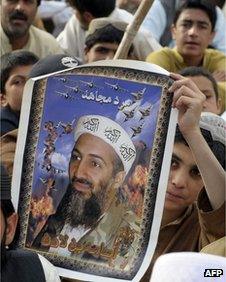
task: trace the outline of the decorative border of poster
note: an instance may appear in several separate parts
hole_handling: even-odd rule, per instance
[[[168,179],[169,161],[173,138],[166,142],[170,126],[173,133],[176,122],[169,126],[172,97],[167,91],[172,82],[167,73],[147,63],[120,61],[105,62],[81,66],[69,71],[63,72],[35,81],[33,89],[26,88],[25,96],[32,92],[32,97],[28,112],[23,109],[20,125],[28,124],[27,131],[20,129],[16,159],[21,166],[21,171],[17,168],[16,177],[21,174],[20,193],[17,199],[21,230],[18,246],[28,250],[33,250],[43,255],[59,268],[62,276],[92,281],[113,280],[137,281],[150,262],[156,244],[167,181],[161,179]],[[119,157],[122,167],[114,175],[108,162],[113,153],[107,153],[113,151]],[[168,156],[163,172],[162,163],[166,147]],[[118,172],[124,172],[121,182],[117,186]],[[97,146],[98,142],[104,142],[99,153]],[[14,191],[18,185],[14,177],[13,184]],[[84,173],[81,168],[83,162],[87,166]],[[87,134],[91,138],[89,142],[84,139]],[[134,63],[138,69],[130,68]],[[24,152],[22,160],[20,152]],[[24,144],[24,151],[20,148]]]

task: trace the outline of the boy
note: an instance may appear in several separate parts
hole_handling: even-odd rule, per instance
[[[87,35],[85,41],[85,48],[84,50],[86,63],[90,63],[95,61],[109,59],[113,59],[115,54],[122,39],[126,28],[128,24],[122,21],[118,21],[107,18],[99,18],[91,21]],[[135,56],[133,54],[133,46],[131,46],[128,55],[128,59],[135,59]]]
[[[0,111],[1,119],[1,125],[0,123],[1,131],[1,136],[10,131],[14,129],[18,128],[19,122],[20,111],[22,102],[23,90],[30,71],[33,65],[39,60],[37,56],[32,53],[28,51],[14,51],[6,54],[1,57],[1,92],[0,96],[1,104],[1,113]]]
[[[186,251],[199,252],[203,247],[216,240],[224,236],[225,232],[225,170],[225,133],[226,125],[223,119],[211,113],[203,113],[200,120],[200,116],[206,97],[198,88],[195,84],[177,74],[170,74],[176,80],[168,91],[174,93],[173,106],[177,108],[179,112],[178,119],[178,128],[176,132],[170,171],[165,199],[163,215],[157,244],[151,264],[141,281],[144,282],[149,280],[153,265],[156,259],[161,255],[166,253]]]
[[[219,96],[218,89],[216,81],[212,75],[209,71],[201,67],[190,67],[183,69],[180,73],[181,75],[185,77],[189,77],[198,87],[201,92],[206,96],[206,99],[203,105],[203,111],[208,112],[206,111],[219,115],[221,111],[221,107],[222,101],[220,97]]]
[[[158,51],[152,53],[147,57],[146,61],[156,64],[171,72],[178,72],[186,67],[193,66],[201,66],[211,72],[217,81],[219,89],[219,94],[222,99],[222,104],[224,103],[226,82],[226,72],[225,68],[226,60],[226,56],[220,51],[208,48],[208,46],[212,41],[215,34],[216,14],[215,6],[204,0],[189,0],[176,11],[173,24],[171,28],[172,36],[175,41],[176,47],[172,49],[165,47]],[[224,105],[222,105],[221,112],[224,111]]]

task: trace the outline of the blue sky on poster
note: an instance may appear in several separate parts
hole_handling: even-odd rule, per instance
[[[127,132],[131,137],[134,142],[142,140],[151,149],[153,141],[162,90],[161,87],[138,82],[133,82],[121,79],[97,76],[85,75],[75,75],[59,75],[48,78],[47,82],[40,133],[36,154],[36,159],[39,163],[43,157],[44,143],[47,133],[43,128],[46,121],[53,121],[55,125],[62,123],[68,123],[74,121],[74,127],[78,118],[84,115],[96,114],[106,116],[118,122]],[[56,167],[67,170],[68,163],[70,158],[70,154],[74,144],[73,139],[73,133],[63,135],[57,139],[55,144],[56,150],[52,158],[52,164]],[[141,112],[146,112],[146,115],[142,116]]]

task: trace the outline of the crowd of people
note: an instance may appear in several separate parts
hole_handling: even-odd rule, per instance
[[[211,259],[218,261],[219,257],[226,257],[225,212],[225,138],[226,131],[225,112],[226,76],[226,19],[224,11],[225,1],[191,0],[176,0],[172,1],[154,0],[154,1],[132,43],[127,56],[127,60],[134,60],[135,69],[137,60],[155,64],[167,70],[174,81],[169,91],[173,97],[172,107],[178,109],[178,120],[162,220],[157,245],[150,265],[141,281],[158,281],[154,265],[158,266],[158,259],[168,253],[184,252],[212,254]],[[65,278],[59,276],[55,267],[41,255],[14,248],[19,232],[18,217],[11,200],[11,182],[20,117],[24,86],[29,78],[51,73],[72,67],[100,60],[113,59],[128,25],[132,20],[141,0],[70,0],[66,1],[22,0],[2,0],[0,36],[1,40],[1,110],[0,123],[1,169],[1,275],[2,281],[25,281],[63,281]],[[107,122],[117,130],[121,130],[134,153],[136,149],[129,138],[116,123],[97,116],[89,117],[85,116],[86,122],[91,118],[98,119],[103,128],[93,136],[79,123],[76,128],[80,135],[75,138],[69,166],[70,183],[60,205],[54,214],[49,217],[40,235],[32,244],[40,247],[43,237],[52,233],[56,236],[65,236],[68,227],[79,225],[84,234],[94,222],[96,227],[92,234],[100,233],[107,238],[109,225],[115,229],[115,236],[117,228],[135,228],[129,221],[137,215],[125,212],[119,226],[115,227],[110,211],[118,212],[116,206],[102,204],[107,194],[114,198],[113,187],[115,192],[121,186],[132,163],[125,164],[116,145],[111,146],[102,133]],[[91,183],[85,180],[83,164],[89,165],[94,162],[98,166],[106,167],[102,175],[90,171]],[[95,200],[99,205],[89,220],[89,205],[93,208]],[[72,204],[65,209],[64,198],[71,198]],[[123,252],[121,256],[128,260],[133,251],[128,249],[125,256]],[[84,196],[80,197],[71,191],[72,186]],[[173,255],[163,267],[170,268],[170,261],[175,260]],[[95,192],[92,196],[86,193],[92,185]],[[85,235],[83,240],[90,236]],[[50,19],[53,27],[49,25]]]

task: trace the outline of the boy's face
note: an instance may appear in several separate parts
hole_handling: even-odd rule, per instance
[[[205,50],[212,41],[215,34],[212,30],[212,26],[209,18],[207,14],[202,10],[198,9],[190,8],[183,10],[178,19],[175,25],[172,26],[172,35],[176,42],[176,46],[178,51],[181,55],[187,59],[197,57],[202,59]]]
[[[204,185],[200,174],[194,159],[191,152],[190,148],[183,143],[175,143],[174,146],[170,172],[165,200],[164,212],[165,211],[175,215],[176,217],[180,215],[189,206],[194,203],[197,198],[198,194]]]
[[[2,106],[4,106],[8,105],[13,111],[20,112],[22,102],[23,90],[29,74],[33,65],[28,65],[26,66],[18,66],[14,68],[11,72],[7,81],[6,80],[5,89],[5,93],[1,93],[1,102]]]
[[[89,63],[101,60],[112,59],[113,59],[119,45],[120,44],[114,43],[102,42],[104,43],[97,43],[90,48],[89,50],[85,49],[85,52],[86,62]]]
[[[203,94],[205,94],[206,98],[206,100],[204,103],[203,107],[203,111],[207,112],[211,112],[216,114],[220,114],[221,108],[221,101],[220,97],[217,101],[216,96],[212,83],[207,77],[199,75],[201,76],[193,76],[189,78],[194,81],[194,82],[198,87]]]

